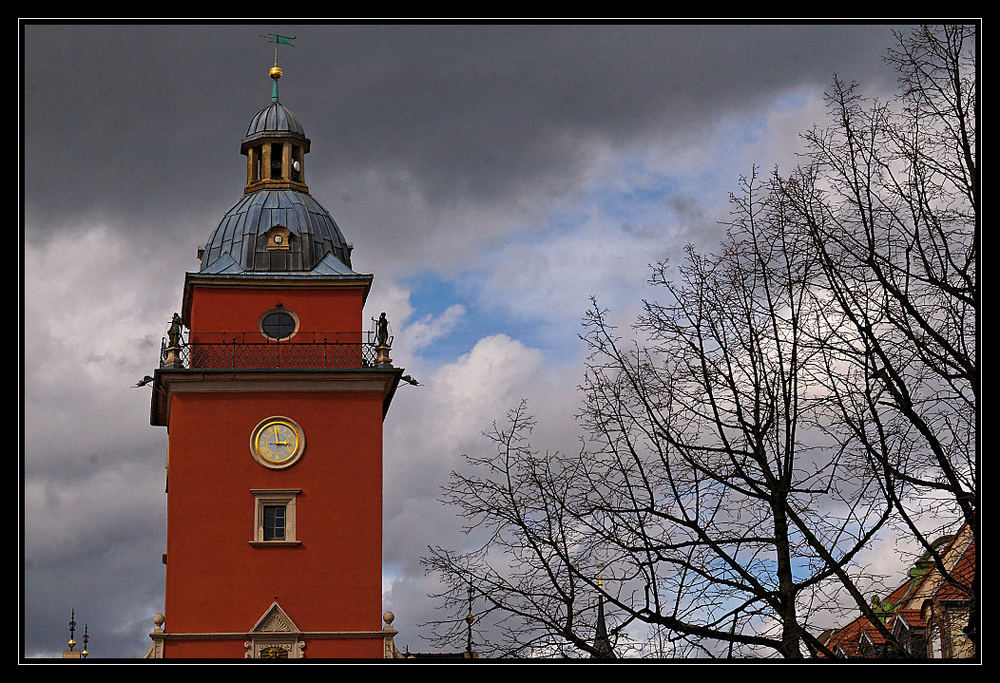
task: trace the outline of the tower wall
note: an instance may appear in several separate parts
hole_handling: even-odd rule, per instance
[[[165,612],[172,633],[246,632],[276,600],[303,632],[372,631],[381,612],[382,394],[369,391],[282,391],[269,387],[266,391],[239,393],[176,393],[172,396],[169,421],[167,574]],[[301,458],[288,469],[270,470],[256,462],[250,452],[250,433],[262,419],[275,415],[289,416],[302,427],[307,441]],[[295,545],[272,547],[254,545],[254,490],[301,490],[295,500]],[[217,646],[200,642],[170,645],[179,656],[217,656]],[[355,652],[349,656],[381,656],[381,642],[363,642],[377,653]],[[325,642],[308,651],[311,657],[333,644]],[[343,652],[346,642],[335,645]]]
[[[192,295],[188,322],[192,343],[200,339],[210,343],[213,335],[250,333],[251,338],[263,341],[264,337],[259,333],[258,322],[262,314],[279,306],[294,313],[299,322],[298,336],[300,341],[313,333],[338,333],[344,336],[344,341],[360,343],[362,332],[362,311],[365,291],[360,288],[323,288],[303,286],[256,286],[244,282],[239,286],[195,287]]]

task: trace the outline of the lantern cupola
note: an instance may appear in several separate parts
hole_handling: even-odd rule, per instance
[[[297,116],[279,101],[277,83],[282,74],[280,67],[276,65],[268,72],[273,81],[272,101],[254,116],[242,141],[241,153],[247,157],[247,179],[245,193],[249,193],[262,189],[292,189],[303,192],[309,192],[304,180],[304,155],[309,152],[309,141]]]
[[[241,145],[241,153],[247,157],[247,180],[244,192],[249,193],[262,189],[292,189],[308,193],[308,187],[304,181],[304,157],[309,151],[310,140],[305,137],[301,123],[294,113],[279,101],[272,101],[253,117]]]
[[[351,268],[351,245],[347,241],[328,211],[311,195],[304,181],[304,156],[309,152],[310,142],[298,117],[278,99],[277,82],[282,70],[275,65],[269,72],[274,83],[270,102],[253,116],[241,143],[241,153],[247,157],[247,175],[243,196],[225,215],[198,254],[201,263],[200,274],[238,276],[283,274],[287,276],[363,278]]]

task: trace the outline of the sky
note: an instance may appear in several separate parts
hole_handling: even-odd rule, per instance
[[[305,165],[310,192],[332,215],[350,243],[354,270],[376,276],[363,319],[386,312],[394,331],[393,361],[421,384],[399,388],[384,424],[383,609],[396,613],[397,647],[430,652],[419,625],[441,616],[430,597],[440,585],[418,562],[430,545],[462,549],[468,541],[454,512],[439,503],[441,487],[466,453],[490,447],[480,434],[523,398],[538,421],[532,440],[549,451],[575,448],[584,354],[580,324],[593,296],[624,329],[634,320],[649,288],[650,263],[681,261],[685,244],[712,250],[725,234],[729,194],[754,167],[792,169],[802,148],[800,133],[825,120],[824,94],[836,73],[874,95],[890,94],[896,80],[882,58],[892,41],[892,25],[681,23],[627,25],[54,24],[27,21],[20,33],[20,334],[21,652],[24,657],[58,657],[65,645],[71,608],[89,629],[93,657],[135,658],[147,651],[153,616],[163,610],[166,495],[163,490],[166,431],[149,425],[150,388],[133,386],[157,366],[161,339],[180,304],[185,271],[197,271],[196,251],[243,192],[246,163],[238,148],[252,116],[270,101],[273,48],[259,36],[274,31],[297,39],[279,52],[281,101],[299,117],[312,144]]]

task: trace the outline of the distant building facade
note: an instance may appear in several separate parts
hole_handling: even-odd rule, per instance
[[[819,640],[838,657],[874,659],[892,658],[965,659],[976,656],[976,646],[967,629],[974,598],[973,588],[976,579],[977,555],[976,543],[968,526],[964,525],[956,535],[938,540],[936,545],[946,571],[942,574],[929,554],[925,554],[908,572],[908,578],[885,598],[872,600],[872,610],[896,640],[895,646],[863,615],[842,628],[825,633]]]

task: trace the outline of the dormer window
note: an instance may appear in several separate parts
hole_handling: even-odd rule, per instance
[[[290,230],[282,226],[278,225],[273,227],[265,233],[267,239],[266,248],[267,251],[283,250],[289,250],[291,247],[291,242],[292,236]]]

